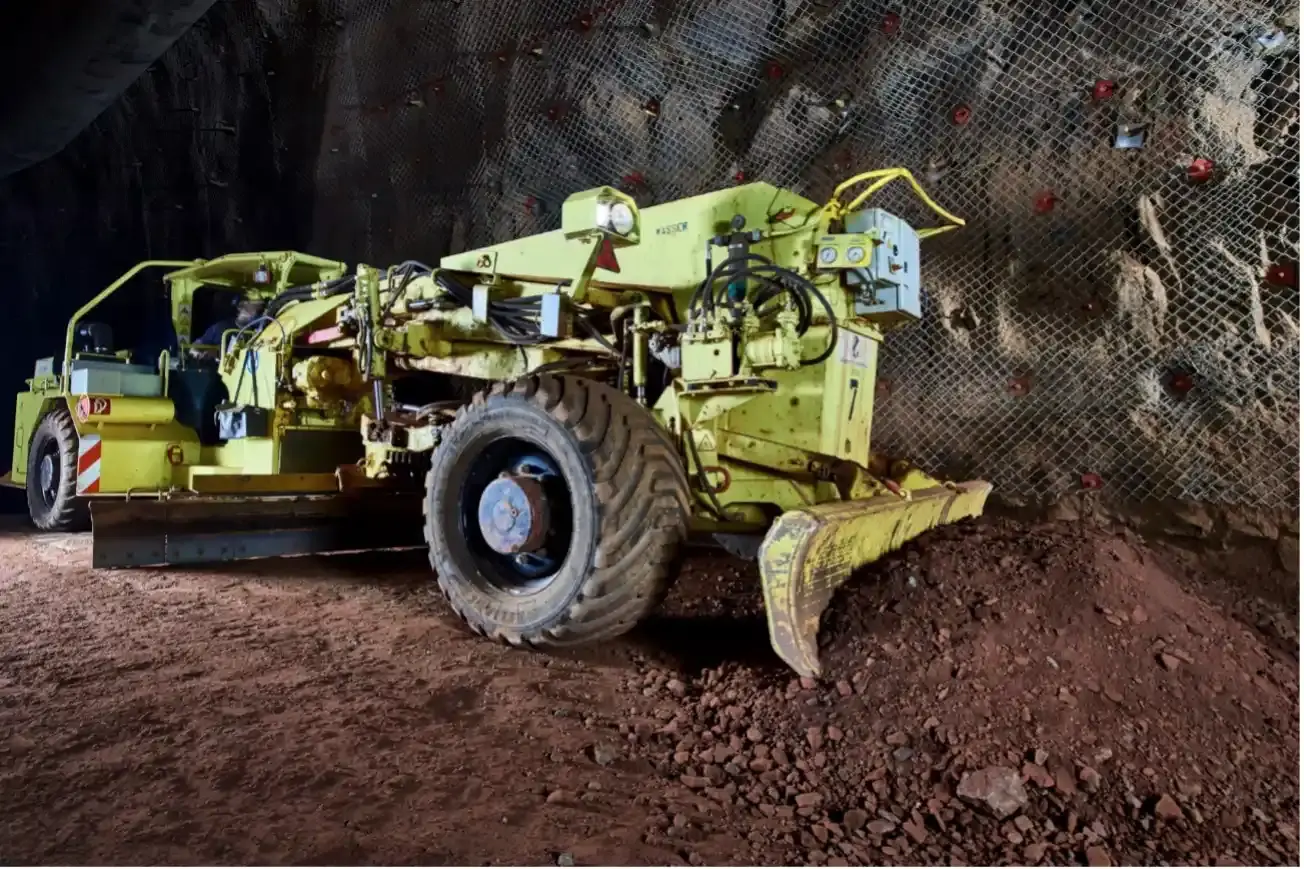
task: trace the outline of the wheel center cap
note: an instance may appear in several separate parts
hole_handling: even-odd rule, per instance
[[[51,456],[47,455],[42,458],[40,465],[40,482],[42,489],[49,489],[53,486],[54,470],[54,462]]]
[[[542,545],[549,531],[548,517],[549,513],[547,497],[539,481],[533,477],[505,475],[491,482],[482,493],[478,507],[478,519],[481,533],[491,549],[502,554],[513,554],[538,550]]]

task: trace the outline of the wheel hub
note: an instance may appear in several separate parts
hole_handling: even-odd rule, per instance
[[[539,480],[531,476],[503,474],[485,487],[479,502],[478,519],[481,533],[491,549],[502,554],[513,554],[535,551],[543,545],[549,530],[549,506],[547,496]]]
[[[54,479],[55,473],[54,458],[51,454],[47,454],[42,457],[39,468],[39,481],[42,492],[50,492],[54,487]]]

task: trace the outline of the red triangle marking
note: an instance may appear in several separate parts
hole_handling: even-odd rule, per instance
[[[620,265],[616,257],[614,247],[610,238],[605,237],[599,249],[596,266],[598,268],[617,273],[621,271]]]

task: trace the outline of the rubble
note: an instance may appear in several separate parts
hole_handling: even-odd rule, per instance
[[[981,805],[998,818],[1004,818],[1018,811],[1027,803],[1027,795],[1020,776],[1015,770],[1007,767],[988,767],[977,771],[964,773],[956,789],[956,794],[967,801]]]

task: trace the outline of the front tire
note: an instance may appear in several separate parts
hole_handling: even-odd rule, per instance
[[[690,495],[686,469],[649,412],[624,394],[601,383],[574,377],[537,375],[479,393],[444,432],[427,478],[425,529],[431,563],[447,601],[474,631],[515,645],[566,646],[612,638],[627,631],[659,605],[672,583],[690,521]]]
[[[29,451],[26,482],[26,491],[30,518],[37,528],[46,531],[82,531],[90,526],[87,504],[76,496],[78,452],[78,436],[68,410],[61,407],[47,414],[38,426]]]

